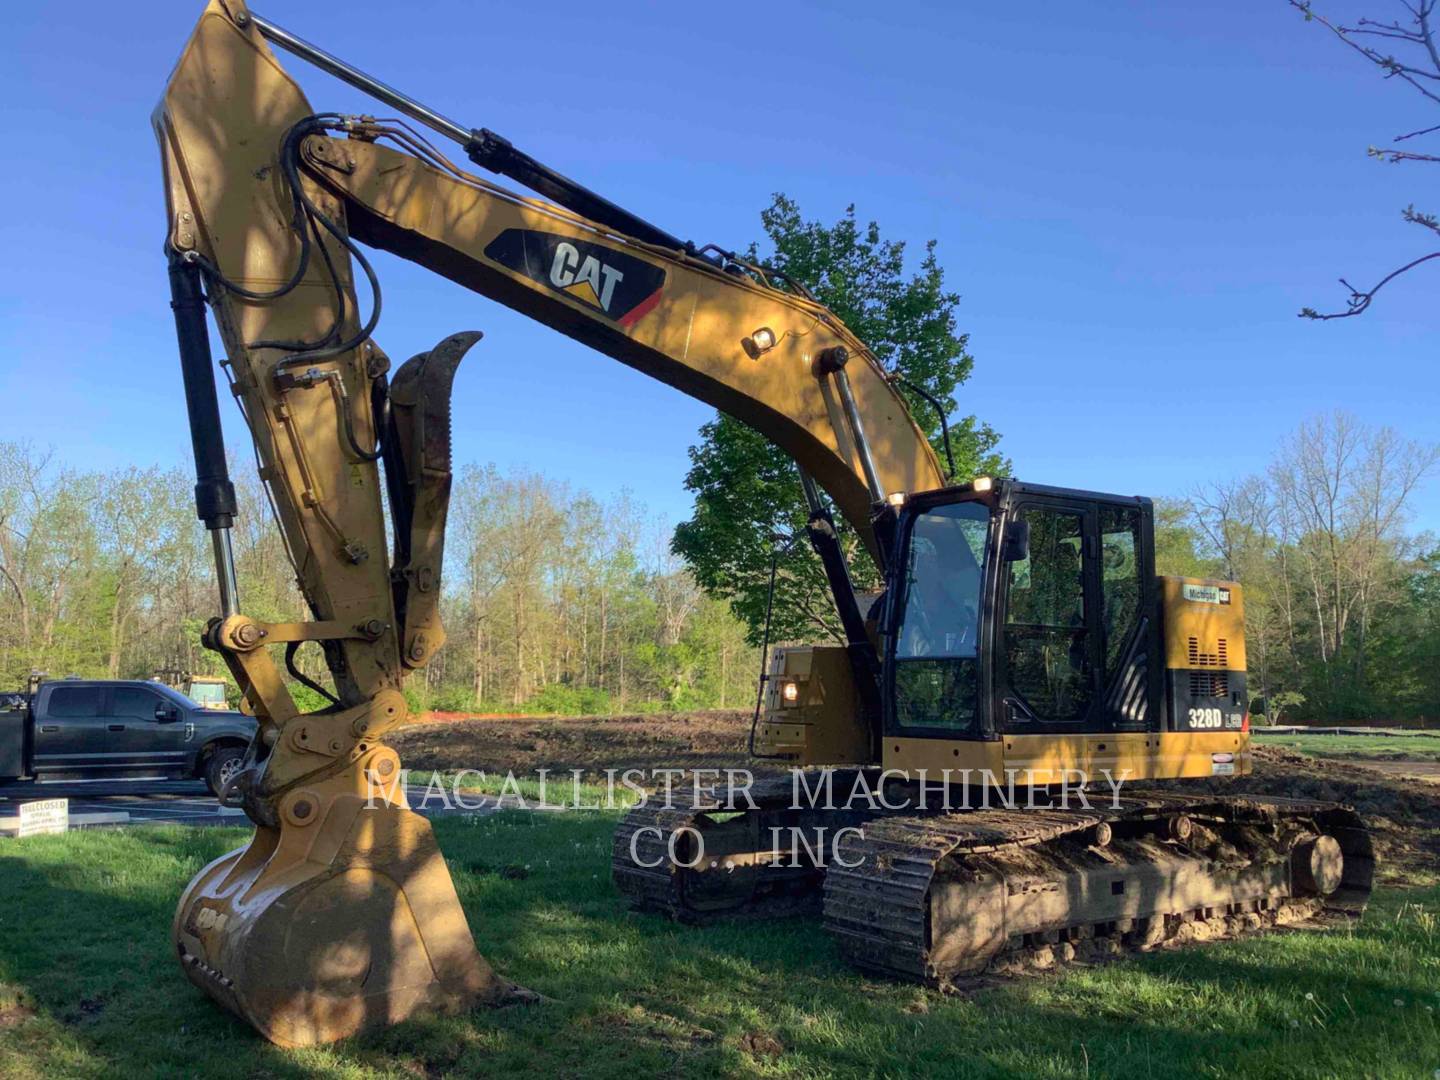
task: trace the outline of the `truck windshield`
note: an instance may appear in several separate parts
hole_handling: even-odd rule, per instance
[[[905,587],[900,627],[895,642],[894,684],[898,723],[903,727],[967,729],[974,725],[976,713],[981,596],[990,520],[989,508],[980,503],[968,502],[939,506],[916,516],[908,539]]]
[[[225,687],[223,683],[201,682],[193,682],[190,688],[189,697],[198,704],[205,705],[224,705],[226,701]]]

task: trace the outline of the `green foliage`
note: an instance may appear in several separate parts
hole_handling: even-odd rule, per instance
[[[605,503],[538,475],[470,468],[458,475],[452,498],[453,537],[447,545],[448,595],[444,613],[450,641],[427,676],[432,704],[444,700],[457,711],[624,712],[655,708],[732,706],[750,694],[756,666],[740,625],[724,608],[703,596],[691,575],[669,551],[665,534],[627,493]]]
[[[469,467],[455,479],[442,611],[451,636],[431,667],[409,678],[403,691],[412,716],[429,710],[603,712],[656,708],[733,706],[752,692],[755,664],[741,627],[723,606],[704,598],[640,507],[626,495],[607,504],[538,475]],[[60,676],[146,678],[161,670],[228,675],[219,656],[200,646],[201,631],[215,612],[217,598],[208,539],[189,504],[190,479],[182,472],[125,468],[109,473],[78,473],[60,468],[29,446],[0,442],[0,690],[21,687],[32,668]],[[241,507],[233,534],[244,612],[263,621],[290,621],[306,609],[259,483],[236,470]],[[308,646],[296,656],[302,672],[325,687],[331,685],[320,648]],[[291,692],[304,712],[328,707],[325,697],[296,683]]]
[[[1436,547],[1415,560],[1401,581],[1393,608],[1370,639],[1372,652],[1369,669],[1375,690],[1380,700],[1376,711],[1381,715],[1440,717],[1440,547]]]
[[[1286,710],[1300,708],[1305,704],[1306,698],[1304,694],[1297,691],[1282,691],[1271,695],[1266,704],[1266,716],[1268,724],[1277,725],[1283,724],[1283,718]]]
[[[728,602],[735,616],[747,627],[750,644],[760,645],[773,560],[777,565],[772,641],[802,638],[818,633],[840,639],[841,633],[821,564],[803,537],[808,511],[801,495],[795,464],[757,432],[723,413],[700,429],[700,444],[690,448],[691,467],[684,483],[696,495],[692,517],[676,526],[672,548],[685,560],[700,585],[711,596]],[[858,579],[869,568],[863,560],[851,564]],[[847,529],[847,553],[853,553],[857,545]]]
[[[456,712],[460,713],[480,711],[472,689],[466,686],[454,684],[447,684],[439,687],[428,694],[423,700],[425,708],[443,712]],[[411,688],[407,684],[407,694]]]
[[[291,695],[298,709],[302,712],[311,712],[322,711],[330,706],[331,702],[315,691],[305,686],[291,683],[290,687]]]
[[[1160,575],[1192,577],[1210,577],[1220,574],[1216,559],[1202,556],[1200,549],[1204,539],[1193,523],[1194,508],[1188,501],[1172,498],[1158,498],[1154,502],[1156,572]]]
[[[599,688],[558,684],[552,684],[543,688],[526,702],[526,712],[572,716],[585,715],[603,715],[613,712],[609,693]]]
[[[695,497],[694,516],[676,528],[672,545],[709,595],[728,602],[756,645],[762,633],[772,558],[779,560],[772,640],[841,635],[820,564],[802,535],[807,513],[794,462],[757,433],[723,413],[701,428],[685,484]],[[865,342],[883,366],[926,390],[951,414],[956,408],[954,393],[969,376],[974,363],[954,317],[960,295],[946,290],[933,240],[927,244],[917,270],[907,274],[904,243],[883,239],[877,223],[861,227],[851,206],[834,225],[805,220],[795,202],[778,193],[761,216],[770,249],[763,254],[753,245],[750,256],[803,283]],[[999,435],[971,415],[951,421],[951,444],[959,477],[1009,472],[1008,463],[995,450]],[[931,405],[902,387],[916,420],[944,461],[940,419]],[[838,523],[858,589],[876,585],[874,572],[846,523]],[[776,537],[801,537],[789,545]]]

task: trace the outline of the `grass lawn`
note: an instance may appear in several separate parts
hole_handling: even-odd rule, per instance
[[[1375,760],[1398,759],[1422,761],[1440,761],[1440,738],[1433,735],[1405,735],[1389,736],[1367,735],[1322,735],[1318,734],[1278,735],[1267,734],[1262,727],[1252,730],[1255,745],[1265,747],[1279,747],[1319,757]]]
[[[168,937],[172,909],[183,884],[201,864],[244,839],[242,830],[152,827],[0,842],[0,1077],[347,1076],[710,1076],[1160,1076],[1431,1077],[1440,1066],[1440,889],[1382,893],[1358,927],[1319,934],[1294,932],[1142,957],[954,997],[860,976],[844,966],[819,928],[800,920],[691,929],[628,913],[607,879],[612,813],[517,814],[441,821],[436,825],[481,949],[501,972],[553,999],[543,1004],[410,1024],[324,1049],[285,1053],[264,1043],[189,986],[172,958]],[[529,877],[514,880],[498,870],[529,865]]]

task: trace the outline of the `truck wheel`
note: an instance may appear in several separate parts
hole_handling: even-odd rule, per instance
[[[204,777],[207,785],[212,794],[219,796],[225,784],[229,782],[240,769],[244,756],[244,749],[237,747],[229,746],[219,748],[211,754],[205,766]]]

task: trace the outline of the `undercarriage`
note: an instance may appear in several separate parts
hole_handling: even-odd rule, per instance
[[[1092,792],[1079,809],[1030,809],[1053,804],[1053,793],[974,797],[959,810],[934,797],[903,809],[810,806],[804,795],[817,789],[810,773],[766,779],[748,793],[755,808],[717,812],[690,793],[632,809],[615,832],[613,878],[635,907],[687,922],[817,913],[847,959],[862,969],[938,987],[967,976],[1009,973],[1242,934],[1332,913],[1358,917],[1368,902],[1375,865],[1369,832],[1354,810],[1335,804],[1276,798],[1192,796],[1153,792]],[[834,772],[833,792],[879,777],[874,769]]]

